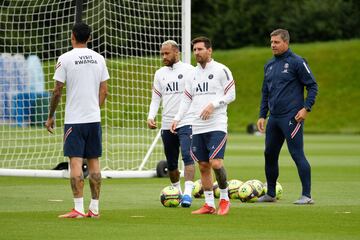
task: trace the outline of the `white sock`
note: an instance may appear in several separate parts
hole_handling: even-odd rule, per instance
[[[185,184],[184,195],[189,195],[191,198],[192,194],[192,191],[194,186],[194,182],[192,181],[185,181]]]
[[[74,198],[75,210],[83,214],[84,214],[84,208],[83,199],[82,197],[80,198]]]
[[[172,183],[172,186],[178,189],[181,195],[182,195],[182,193],[180,181],[179,181],[175,183]]]
[[[225,189],[220,189],[220,199],[225,199],[223,200],[229,201],[228,192],[228,187]]]
[[[99,200],[93,199],[92,198],[89,206],[89,210],[91,210],[94,214],[98,214],[99,212]]]
[[[213,191],[204,191],[205,199],[206,204],[211,207],[215,208],[214,196]]]

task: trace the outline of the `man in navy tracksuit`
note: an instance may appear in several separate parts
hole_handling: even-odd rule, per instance
[[[303,145],[303,128],[304,122],[314,103],[317,94],[318,88],[316,81],[305,60],[301,57],[293,53],[289,48],[289,43],[290,37],[288,31],[283,29],[277,29],[270,34],[271,40],[271,47],[274,57],[264,66],[264,80],[262,90],[262,97],[258,122],[257,126],[260,132],[264,132],[267,113],[270,112],[266,129],[265,150],[265,170],[268,188],[267,194],[259,198],[258,202],[276,202],[276,191],[275,193],[276,182],[279,174],[278,159],[280,151],[285,139],[290,153],[297,166],[298,172],[302,185],[302,196],[293,204],[310,204],[314,203],[311,197],[311,168],[304,154]],[[304,86],[307,91],[307,95],[304,101]]]

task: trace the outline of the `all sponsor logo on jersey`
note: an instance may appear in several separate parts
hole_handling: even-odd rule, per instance
[[[183,77],[182,73],[181,75],[180,73],[178,76],[178,79],[182,79]]]
[[[208,92],[209,88],[209,84],[208,82],[204,82],[202,83],[198,83],[197,87],[196,88],[196,92]]]
[[[213,79],[214,75],[212,74],[211,73],[208,77],[209,79]]]
[[[167,92],[170,92],[168,91],[172,92],[179,91],[179,83],[177,82],[170,82],[172,83],[168,83],[166,89]]]

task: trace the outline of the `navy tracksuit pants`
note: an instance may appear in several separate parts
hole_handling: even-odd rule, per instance
[[[286,117],[278,117],[270,116],[266,128],[265,151],[265,169],[268,191],[268,195],[275,197],[275,192],[276,182],[279,175],[279,167],[278,162],[279,154],[285,139],[286,139],[287,145],[292,158],[295,162],[302,185],[302,195],[304,195],[311,198],[311,168],[305,156],[303,146],[303,122],[297,123],[294,117],[294,113]]]

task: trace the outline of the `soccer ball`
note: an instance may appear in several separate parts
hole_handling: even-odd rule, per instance
[[[283,193],[283,189],[280,183],[278,182],[276,182],[276,189],[275,187],[276,195],[276,199],[280,199],[282,197]],[[264,194],[267,193],[267,182],[265,182],[264,185]]]
[[[172,186],[167,186],[161,191],[160,196],[160,200],[163,206],[168,207],[176,207],[179,205],[181,200],[181,196],[180,191],[176,188]]]
[[[213,188],[214,196],[215,198],[219,198],[220,196],[220,189],[216,180],[213,184]]]
[[[260,181],[256,179],[252,179],[254,180],[249,180],[245,183],[248,183],[252,185],[257,191],[259,194],[259,196],[263,196],[265,194],[264,191],[264,184]]]
[[[194,182],[194,187],[192,191],[192,195],[196,198],[204,198],[204,190],[202,186],[201,180],[200,179]]]
[[[250,183],[243,183],[238,190],[238,194],[241,201],[244,202],[256,202],[259,196],[259,194],[255,187]]]
[[[233,179],[228,182],[228,195],[230,199],[239,199],[239,188],[243,183],[242,181],[235,179]]]

